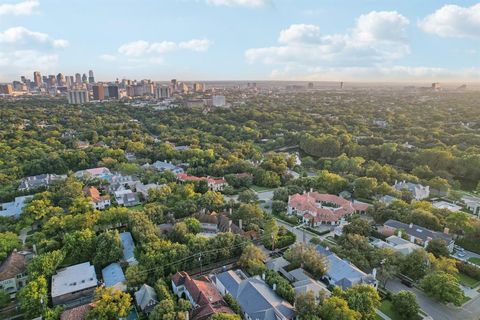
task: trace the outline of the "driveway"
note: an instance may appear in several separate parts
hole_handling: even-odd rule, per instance
[[[270,190],[268,191],[255,192],[258,198],[261,203],[259,204],[261,208],[268,212],[269,213],[271,213],[271,208],[274,190]]]
[[[439,303],[427,296],[423,292],[416,288],[410,288],[402,284],[399,279],[391,279],[387,284],[387,289],[393,292],[398,292],[402,290],[413,292],[417,296],[417,301],[422,309],[435,320],[478,320],[480,313],[480,297],[478,296],[468,302],[462,307],[447,306],[443,304]]]

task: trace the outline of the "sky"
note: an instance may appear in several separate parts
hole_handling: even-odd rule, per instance
[[[402,0],[67,0],[0,0],[0,81],[10,81],[24,75],[32,78],[32,72],[38,70],[45,74],[62,74],[87,73],[91,68],[95,73],[96,79],[105,81],[119,78],[165,80],[175,78],[185,80],[297,80],[320,81],[417,81],[480,82],[480,1]]]

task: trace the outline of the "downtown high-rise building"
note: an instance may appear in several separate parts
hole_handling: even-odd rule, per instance
[[[201,83],[194,83],[193,86],[193,91],[196,92],[204,92],[205,90],[205,84]]]
[[[67,92],[68,103],[71,104],[82,104],[88,102],[89,102],[89,98],[88,91],[86,90],[71,90]]]
[[[42,77],[40,72],[39,71],[35,71],[33,74],[33,78],[35,87],[39,88],[40,86],[41,88],[42,82]]]
[[[76,84],[80,84],[82,83],[82,79],[80,73],[76,73],[75,76],[75,82]]]
[[[93,100],[97,100],[101,101],[105,100],[105,88],[103,84],[101,83],[97,84],[92,86],[93,96]]]
[[[119,99],[119,87],[116,85],[109,85],[107,89],[109,98],[112,99]]]
[[[87,83],[88,81],[87,75],[85,73],[83,74],[81,79],[83,83]]]
[[[171,95],[171,88],[167,86],[160,86],[158,85],[155,89],[155,97],[156,99],[165,98],[169,98]]]
[[[65,86],[66,82],[65,80],[65,76],[61,73],[58,73],[56,77],[57,85],[60,86]]]
[[[95,83],[94,75],[93,70],[89,70],[88,83],[92,84]]]

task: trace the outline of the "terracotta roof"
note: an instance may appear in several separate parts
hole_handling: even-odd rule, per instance
[[[60,320],[85,320],[87,317],[87,313],[93,308],[91,304],[85,304],[79,306],[72,309],[67,310],[62,313],[60,317]]]
[[[1,265],[0,268],[0,281],[10,279],[16,277],[16,275],[24,273],[26,270],[26,263],[27,261],[25,256],[15,251],[13,251]]]
[[[309,192],[302,194],[296,194],[290,197],[289,202],[289,206],[300,212],[305,213],[304,218],[314,219],[315,222],[326,221],[330,222],[333,221],[337,221],[346,215],[352,214],[356,211],[364,211],[368,208],[368,204],[360,203],[353,203],[345,199],[335,195],[327,194],[323,194],[316,192]]]
[[[225,179],[223,178],[218,178],[220,179],[208,177],[200,177],[188,175],[187,173],[177,173],[177,178],[181,181],[199,181],[206,180],[208,184],[225,184],[227,183]]]
[[[85,187],[84,190],[83,190],[87,197],[90,197],[92,201],[96,203],[106,199],[109,199],[110,197],[109,195],[101,196],[100,193],[96,187],[92,186],[90,187]]]

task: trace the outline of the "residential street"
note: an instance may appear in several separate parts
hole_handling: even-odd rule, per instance
[[[399,279],[391,279],[387,284],[387,289],[393,292],[404,290],[413,292],[417,297],[417,301],[422,309],[435,320],[478,320],[480,312],[480,296],[467,302],[463,307],[446,306],[433,300],[417,288],[410,288],[402,284]]]

